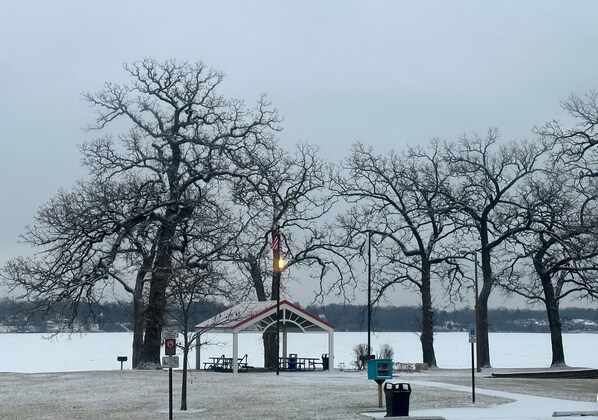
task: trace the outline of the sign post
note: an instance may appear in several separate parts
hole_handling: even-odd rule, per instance
[[[392,361],[391,359],[369,359],[368,362],[368,380],[374,380],[378,385],[378,405],[381,409],[383,407],[382,396],[382,387],[385,380],[393,378]]]
[[[162,334],[165,346],[165,354],[168,356],[162,358],[162,366],[169,369],[169,420],[173,420],[173,400],[172,377],[172,368],[178,368],[179,364],[179,359],[176,355],[176,341],[178,337],[178,330],[175,328],[170,328],[168,327],[163,329]]]
[[[169,366],[169,420],[173,420],[173,395],[172,376],[172,368],[173,367]]]
[[[475,326],[470,326],[469,331],[469,342],[471,345],[471,360],[472,382],[472,403],[476,404],[475,403],[475,370],[474,351],[474,347],[477,340],[476,335],[476,330]]]

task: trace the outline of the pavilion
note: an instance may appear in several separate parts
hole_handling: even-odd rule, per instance
[[[276,328],[277,320],[277,301],[264,301],[241,303],[195,326],[199,335],[210,331],[233,333],[233,351],[232,360],[238,360],[239,353],[238,344],[238,333],[254,331],[263,332],[270,328]],[[329,368],[334,367],[334,327],[326,321],[308,312],[287,300],[279,302],[280,326],[280,333],[282,337],[282,354],[287,355],[287,333],[328,333]],[[200,369],[200,352],[196,351],[196,369]],[[233,363],[233,373],[238,373],[237,363]]]

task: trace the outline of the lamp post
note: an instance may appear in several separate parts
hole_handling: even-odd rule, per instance
[[[461,255],[466,256],[473,253],[474,265],[474,306],[475,328],[475,337],[476,367],[477,372],[481,372],[481,368],[479,363],[480,345],[479,340],[477,340],[477,337],[479,329],[479,307],[478,302],[479,298],[478,285],[478,254],[477,250],[474,251],[465,250],[461,251]],[[473,368],[473,352],[472,354],[472,370]],[[473,342],[472,344],[472,353],[473,351]]]
[[[371,240],[372,232],[368,230],[368,295],[367,299],[368,311],[367,324],[368,331],[367,354],[368,360],[370,360],[371,350],[371,280],[372,282],[371,273]]]
[[[273,231],[272,236],[273,264],[273,279],[274,285],[273,289],[276,299],[276,373],[279,376],[280,368],[280,306],[281,274],[284,269],[284,262],[281,257],[281,250],[282,246],[281,241],[281,236],[282,228],[279,226]]]
[[[476,337],[479,333],[479,313],[478,300],[479,296],[478,289],[478,262],[477,251],[474,251],[474,282],[475,298],[474,307],[475,317]],[[477,372],[481,372],[480,361],[479,363],[480,346],[480,342],[476,338],[476,368]]]

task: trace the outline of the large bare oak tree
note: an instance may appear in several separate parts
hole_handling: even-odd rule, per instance
[[[167,289],[170,281],[181,228],[192,217],[206,186],[211,183],[234,179],[251,172],[249,155],[256,152],[277,128],[278,116],[262,96],[252,109],[241,101],[225,99],[216,92],[223,79],[222,74],[210,69],[201,63],[158,62],[150,58],[124,66],[131,81],[127,84],[106,83],[103,89],[96,93],[86,93],[83,98],[96,110],[97,119],[90,129],[104,131],[111,129],[119,131],[117,136],[108,135],[82,145],[83,160],[91,175],[89,185],[102,187],[110,182],[121,184],[129,179],[137,179],[138,196],[145,197],[135,206],[127,207],[127,213],[119,223],[103,223],[111,214],[89,218],[97,225],[84,230],[83,237],[67,238],[46,224],[43,218],[62,216],[40,214],[39,225],[31,230],[40,234],[28,243],[41,248],[38,256],[25,262],[39,273],[37,284],[29,284],[30,290],[41,288],[50,300],[70,299],[75,309],[84,291],[89,295],[101,288],[111,269],[125,265],[125,260],[116,258],[131,247],[123,238],[137,227],[151,222],[151,229],[145,231],[143,259],[135,258],[139,275],[147,288],[147,303],[143,308],[144,332],[136,367],[154,367],[160,365],[161,333],[167,299]],[[42,276],[44,268],[57,269],[46,279]],[[55,211],[51,202],[44,211],[49,214]],[[109,257],[97,257],[97,248]],[[61,207],[67,212],[68,204]],[[97,211],[107,210],[98,206]]]

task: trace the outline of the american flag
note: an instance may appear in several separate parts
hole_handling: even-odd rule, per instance
[[[278,233],[279,232],[273,232],[272,235],[272,242],[271,246],[273,250],[279,250],[281,249],[281,245],[280,236]]]

